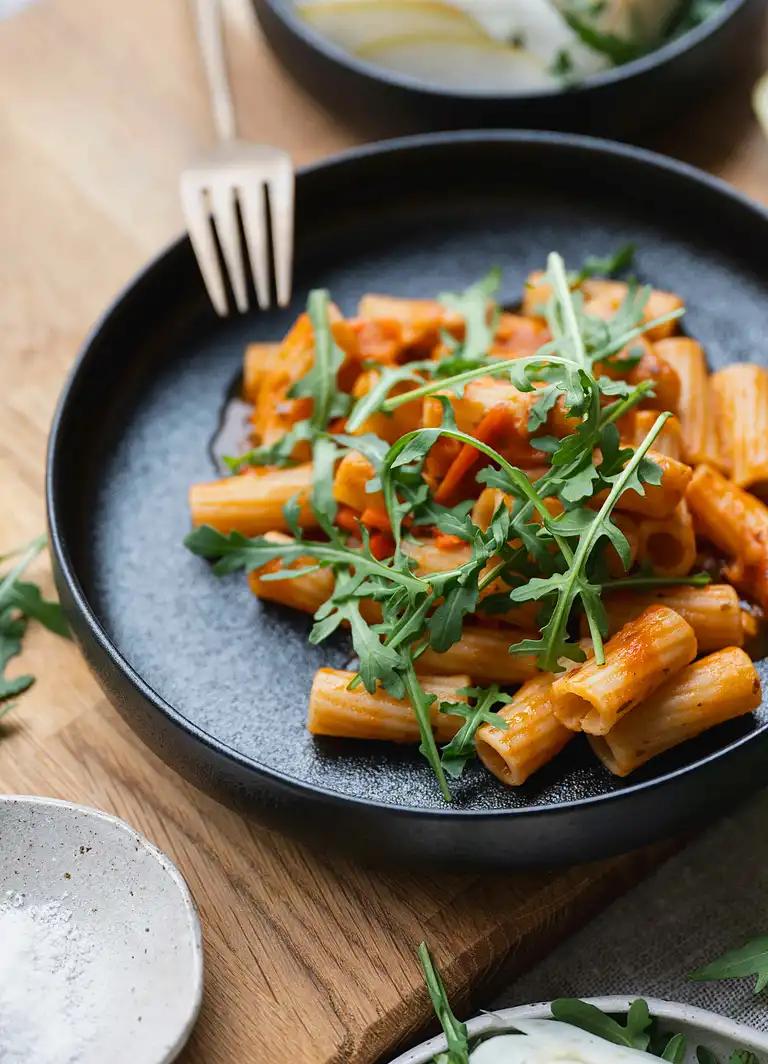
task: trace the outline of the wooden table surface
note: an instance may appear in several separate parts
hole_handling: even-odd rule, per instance
[[[483,986],[485,976],[518,971],[640,875],[659,853],[550,874],[478,876],[370,871],[342,858],[312,853],[230,812],[185,783],[140,744],[102,695],[74,647],[32,627],[23,657],[13,667],[40,677],[9,719],[0,743],[0,791],[43,794],[85,802],[120,814],[171,854],[190,883],[203,919],[207,969],[204,1012],[182,1060],[190,1064],[338,1064],[371,1062],[426,1022],[429,1012],[413,950],[426,936],[456,993]],[[176,188],[179,170],[212,136],[207,102],[186,0],[41,0],[0,26],[0,553],[44,528],[43,477],[46,435],[58,392],[86,331],[112,296],[142,263],[182,228]],[[361,137],[319,109],[281,72],[257,35],[246,0],[230,0],[227,9],[232,72],[243,135],[287,148],[300,164],[353,144]],[[749,113],[747,78],[680,127],[652,140],[654,145],[714,170],[757,198],[768,199],[768,148]]]

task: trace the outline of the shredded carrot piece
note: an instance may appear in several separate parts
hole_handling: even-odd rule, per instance
[[[442,533],[438,531],[434,539],[435,545],[438,549],[445,551],[449,551],[464,545],[465,541],[455,535]]]
[[[481,452],[472,444],[464,444],[435,493],[434,498],[437,503],[446,504],[458,490],[465,477],[472,469],[481,457]],[[479,442],[492,444],[496,437],[506,434],[510,425],[510,415],[507,405],[497,404],[483,418],[474,435]]]
[[[391,533],[391,523],[388,514],[386,510],[374,507],[368,507],[362,512],[361,521],[363,525],[370,529],[375,529],[387,533]]]
[[[391,557],[394,552],[394,541],[391,535],[386,532],[375,532],[370,538],[370,548],[374,558],[380,561],[385,559]]]
[[[341,505],[338,510],[335,523],[338,527],[350,532],[355,533],[359,532],[359,525],[357,516],[352,508]]]

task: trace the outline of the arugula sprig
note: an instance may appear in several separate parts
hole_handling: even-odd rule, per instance
[[[476,756],[475,737],[477,730],[484,722],[505,731],[509,725],[497,712],[493,712],[492,707],[507,704],[512,701],[511,696],[501,691],[496,683],[487,688],[475,687],[471,686],[459,689],[456,693],[475,700],[471,706],[466,703],[442,701],[440,705],[440,713],[463,717],[466,722],[450,742],[443,747],[441,753],[441,760],[444,770],[453,778],[460,777],[467,763]]]
[[[17,705],[10,700],[26,691],[35,681],[35,677],[27,674],[9,678],[4,674],[9,662],[21,652],[24,637],[30,620],[36,620],[54,633],[69,638],[69,629],[59,603],[44,598],[37,583],[20,579],[25,571],[45,548],[47,544],[47,535],[41,535],[25,546],[7,553],[0,557],[0,564],[13,558],[19,559],[0,580],[0,720]]]
[[[466,1024],[458,1020],[451,1009],[444,983],[433,963],[426,944],[422,941],[417,948],[428,992],[436,1015],[440,1023],[446,1038],[447,1046],[446,1052],[438,1054],[435,1058],[435,1064],[469,1064],[469,1044]]]

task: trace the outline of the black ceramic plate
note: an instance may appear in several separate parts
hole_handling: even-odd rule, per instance
[[[361,127],[390,135],[423,129],[438,130],[494,126],[573,131],[624,138],[649,126],[666,123],[732,76],[758,66],[763,50],[762,26],[768,9],[764,0],[723,0],[719,11],[696,29],[671,41],[649,55],[590,78],[567,91],[554,90],[523,94],[457,91],[435,85],[363,61],[319,34],[296,13],[295,0],[252,0],[262,26],[273,51],[299,83],[318,101]]]
[[[121,295],[87,343],[62,398],[51,436],[47,491],[57,582],[83,651],[107,692],[126,718],[165,759],[199,784],[319,841],[387,857],[516,865],[588,859],[644,844],[718,812],[764,780],[768,734],[750,719],[722,728],[657,760],[629,781],[614,780],[595,760],[580,738],[522,789],[506,789],[477,765],[457,784],[455,805],[444,806],[426,762],[414,751],[382,744],[313,740],[304,728],[312,674],[321,665],[343,666],[351,653],[345,641],[308,648],[309,619],[252,598],[240,575],[219,580],[181,545],[188,526],[187,485],[214,474],[208,446],[248,341],[279,338],[302,307],[308,288],[325,285],[348,313],[365,290],[422,297],[465,287],[497,262],[504,270],[502,300],[517,300],[529,270],[558,248],[572,264],[632,240],[639,246],[638,267],[643,278],[685,294],[688,330],[703,342],[713,364],[765,357],[768,328],[768,215],[715,181],[671,161],[620,146],[561,135],[500,133],[431,136],[365,148],[304,171],[298,177],[296,296],[291,310],[218,321],[209,307],[188,241],[174,244]]]

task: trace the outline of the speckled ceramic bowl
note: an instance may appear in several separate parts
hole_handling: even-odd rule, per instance
[[[746,1049],[756,1053],[761,1060],[768,1059],[768,1035],[714,1013],[690,1006],[652,998],[646,998],[651,1014],[659,1020],[664,1031],[670,1033],[684,1033],[688,1042],[686,1064],[696,1064],[696,1045],[704,1045],[711,1049],[720,1060],[727,1060],[735,1049]],[[468,1022],[470,1036],[487,1035],[494,1032],[499,1034],[514,1028],[516,1019],[547,1018],[551,1016],[550,1003],[536,1003],[479,1015]],[[390,1064],[431,1064],[435,1054],[446,1049],[445,1037],[439,1036],[421,1044],[398,1057]],[[607,1014],[624,1015],[635,997],[612,996],[587,999]]]
[[[168,857],[120,819],[100,811],[53,799],[22,796],[0,796],[0,909],[12,906],[33,915],[39,924],[47,918],[66,925],[73,978],[84,980],[83,1026],[86,1032],[75,1053],[79,1064],[165,1064],[175,1059],[187,1040],[199,1012],[203,983],[203,958],[200,926],[194,902],[181,874]]]

